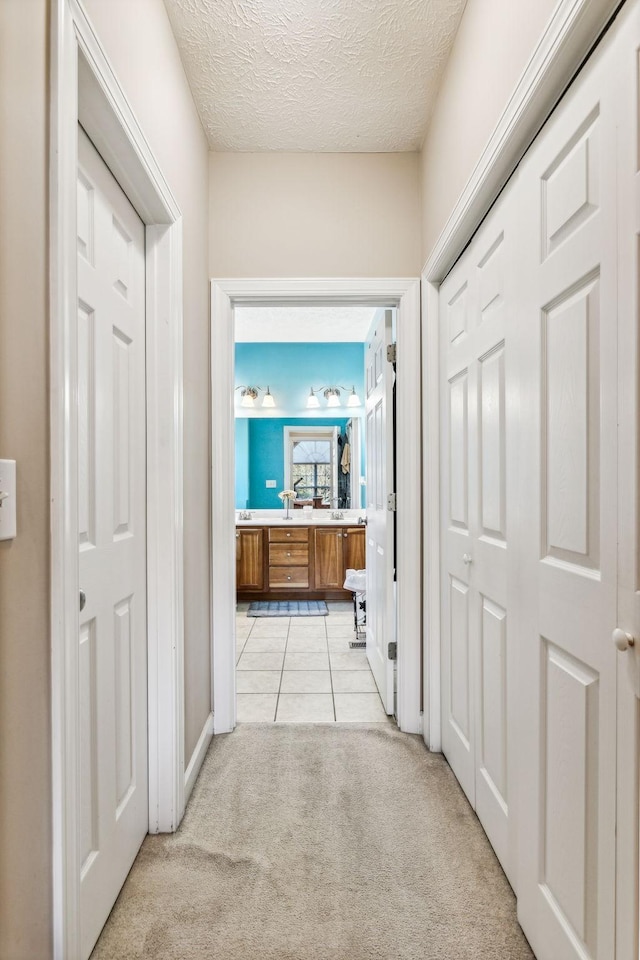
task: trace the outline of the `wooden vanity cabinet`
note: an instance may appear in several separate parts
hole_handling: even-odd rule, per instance
[[[309,570],[309,528],[297,528],[291,529],[275,527],[269,527],[268,532],[268,578],[269,588],[284,589],[309,589],[310,585]]]
[[[360,570],[365,569],[366,561],[366,535],[364,525],[351,528],[346,528],[345,532],[346,536],[343,540],[343,557],[345,574],[347,569],[353,569]]]
[[[262,591],[264,587],[264,561],[263,528],[236,528],[236,582],[238,591]]]
[[[365,569],[365,528],[361,526],[352,528],[339,527],[335,528],[315,528],[315,589],[342,589],[347,569]]]
[[[237,556],[236,565],[238,600],[267,600],[312,599],[343,600],[350,597],[350,592],[343,589],[346,570],[350,568],[363,569],[365,565],[365,527],[354,527],[308,526],[292,526],[236,527]]]
[[[315,528],[315,589],[341,589],[344,582],[343,541],[347,533],[341,528]]]

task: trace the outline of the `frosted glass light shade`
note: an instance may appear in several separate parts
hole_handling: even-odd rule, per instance
[[[327,399],[327,407],[331,408],[340,407],[340,397],[338,391],[330,390],[326,391]]]
[[[355,387],[352,387],[352,391],[349,396],[347,402],[347,407],[357,407],[361,406],[361,402],[359,397],[355,391]]]
[[[270,392],[270,388],[267,386],[267,390],[262,402],[262,407],[266,407],[271,408],[275,407],[275,402],[273,396]]]
[[[318,397],[314,394],[312,388],[309,395],[307,399],[307,405],[306,403],[307,408],[319,408],[320,404]]]
[[[252,387],[247,387],[241,390],[241,406],[247,408],[253,408],[255,405],[255,400],[258,396],[257,389]]]

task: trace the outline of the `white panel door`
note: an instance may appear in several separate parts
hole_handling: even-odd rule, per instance
[[[514,321],[518,334],[518,402],[521,408],[521,442],[515,454],[521,467],[521,588],[523,600],[518,627],[521,647],[520,818],[523,827],[519,845],[518,916],[538,960],[612,960],[615,955],[616,740],[616,652],[610,639],[616,620],[617,538],[617,393],[616,136],[614,82],[616,62],[610,55],[610,35],[597,50],[586,70],[560,104],[522,164],[515,200],[523,225],[517,274],[519,299]]]
[[[81,957],[88,958],[148,829],[146,623],[145,297],[144,226],[84,132],[79,127],[78,212],[78,401],[79,582],[87,602],[79,616],[80,796],[79,850],[81,877]]]
[[[618,111],[618,315],[618,421],[619,425],[618,466],[619,497],[618,510],[618,610],[616,627],[635,638],[635,645],[617,653],[618,683],[618,751],[616,934],[617,960],[637,960],[640,954],[639,911],[640,907],[638,841],[640,818],[638,794],[640,781],[640,501],[639,391],[640,385],[638,319],[640,315],[640,104],[640,2],[628,6],[622,14],[615,54],[619,80],[615,94]]]
[[[505,345],[505,328],[512,300],[507,263],[513,241],[505,204],[501,201],[484,223],[474,241],[442,285],[440,294],[442,395],[442,409],[443,609],[443,750],[484,827],[511,882],[515,887],[515,817],[511,816],[513,730],[509,731],[509,716],[513,717],[515,659],[513,655],[507,603],[508,574],[506,453],[511,414],[506,407],[507,349]]]
[[[393,436],[392,395],[394,374],[392,364],[387,361],[386,348],[391,343],[392,325],[392,314],[390,310],[378,311],[365,346],[366,421],[365,432],[366,456],[366,518],[366,566],[367,600],[366,653],[385,709],[388,715],[394,714],[395,706],[394,681],[394,662],[388,658],[388,644],[395,640],[394,566],[394,514],[388,510],[387,497],[393,490]]]

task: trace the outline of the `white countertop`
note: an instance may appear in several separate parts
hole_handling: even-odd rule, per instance
[[[249,520],[240,520],[236,513],[236,523],[237,527],[268,526],[305,527],[316,526],[340,526],[344,527],[365,526],[357,522],[361,514],[356,513],[346,514],[343,519],[333,519],[329,516],[325,518],[316,515],[311,517],[293,516],[287,520],[282,516],[269,516],[256,514]]]

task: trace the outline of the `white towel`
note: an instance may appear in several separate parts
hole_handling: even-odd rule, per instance
[[[350,471],[350,447],[349,443],[345,443],[344,446],[341,461],[342,472],[347,475]]]

